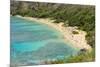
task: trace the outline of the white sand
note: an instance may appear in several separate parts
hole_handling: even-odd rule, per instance
[[[51,27],[56,29],[61,32],[64,37],[65,41],[71,43],[73,47],[74,45],[74,47],[79,49],[83,49],[83,48],[90,51],[91,49],[91,47],[88,43],[87,45],[87,41],[85,39],[86,32],[81,30],[77,30],[77,28],[75,27],[71,27],[67,26],[69,27],[64,27],[62,22],[60,23],[51,23],[55,20],[50,20],[49,18],[43,19],[39,18],[27,17],[23,17],[19,16],[17,17],[21,17],[21,18],[30,20],[40,22],[44,24],[47,24],[48,26],[52,26]],[[74,31],[78,31],[79,34],[75,34],[71,33]]]

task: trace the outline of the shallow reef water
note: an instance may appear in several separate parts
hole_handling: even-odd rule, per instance
[[[78,53],[78,50],[71,46],[69,45],[72,45],[68,43],[68,44],[64,42],[63,34],[62,36],[61,33],[54,29],[44,24],[39,23],[39,22],[27,20],[17,17],[13,16],[11,16],[11,23],[10,21],[11,25],[10,24],[11,32],[11,64],[22,65],[28,65],[32,64],[33,65],[37,64],[41,64],[40,62],[42,61],[43,63],[43,60],[47,60],[62,59],[65,57],[68,57],[74,55]]]

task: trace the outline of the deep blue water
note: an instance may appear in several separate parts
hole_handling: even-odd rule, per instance
[[[54,29],[44,24],[38,23],[40,22],[31,21],[23,19],[16,17],[12,16],[14,17],[11,17],[11,63],[13,64],[17,64],[21,65],[21,64],[25,65],[34,64],[32,65],[36,64],[40,64],[40,61],[46,60],[50,59],[48,60],[59,59],[63,59],[63,57],[69,57],[69,56],[77,54],[78,50],[74,48],[71,46],[70,45],[72,44],[65,43],[64,40],[63,35],[62,37],[61,33]]]

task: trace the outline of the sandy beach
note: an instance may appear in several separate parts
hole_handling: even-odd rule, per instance
[[[47,25],[52,27],[52,28],[56,29],[60,32],[61,32],[64,37],[65,41],[71,43],[73,47],[74,46],[76,48],[81,49],[85,49],[90,51],[91,50],[91,46],[88,44],[87,43],[86,39],[85,38],[86,32],[81,30],[78,30],[77,27],[73,27],[67,26],[69,27],[64,27],[62,22],[60,23],[51,23],[55,21],[53,20],[51,20],[48,18],[43,19],[45,18],[41,19],[43,18],[38,18],[28,17],[16,16],[24,19],[26,19],[39,22]],[[74,34],[71,32],[76,31],[78,32],[78,34]]]

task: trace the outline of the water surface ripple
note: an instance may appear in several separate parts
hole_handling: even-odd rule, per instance
[[[33,21],[31,21],[27,20],[12,16],[11,19],[11,63],[14,64],[26,64],[26,65],[31,63],[32,64],[40,64],[39,62],[43,60],[54,59],[59,59],[64,57],[68,57],[77,53],[79,51],[74,48],[70,46],[70,44],[65,43],[64,40],[63,35],[62,37],[61,33],[54,29],[51,29],[53,28],[46,26],[48,25],[43,24]]]

